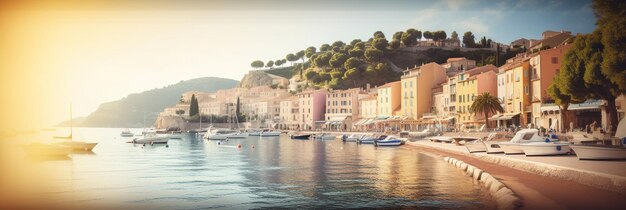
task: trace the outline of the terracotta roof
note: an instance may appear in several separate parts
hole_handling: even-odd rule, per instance
[[[448,57],[447,62],[453,61],[457,61],[466,60],[466,58],[464,57],[460,57],[458,58],[449,58]]]
[[[393,82],[390,82],[383,85],[378,88],[383,88],[392,86],[393,85],[398,84],[402,81],[397,81]]]
[[[468,74],[471,76],[481,73],[489,71],[496,71],[499,69],[493,65],[489,64],[489,65],[478,67],[462,72],[460,72],[464,74]]]

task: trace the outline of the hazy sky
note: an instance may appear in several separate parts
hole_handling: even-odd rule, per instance
[[[394,32],[414,28],[421,30],[444,30],[449,34],[455,30],[461,35],[470,29],[478,37],[486,36],[500,42],[507,43],[518,38],[538,38],[544,30],[568,30],[574,33],[587,33],[593,31],[595,20],[589,1],[475,1],[471,0],[423,1],[188,1],[133,1],[106,0],[100,1],[57,1],[46,3],[33,2],[6,4],[0,15],[0,59],[3,114],[12,114],[21,120],[10,125],[31,124],[33,119],[49,124],[68,118],[67,106],[72,102],[75,116],[84,116],[95,110],[100,103],[119,99],[129,94],[163,86],[192,78],[210,76],[229,78],[239,80],[250,68],[250,62],[257,59],[265,61],[283,58],[289,53],[338,40],[348,42],[356,38],[367,40],[376,30],[381,30],[390,38]],[[33,110],[35,117],[17,117],[14,109]]]

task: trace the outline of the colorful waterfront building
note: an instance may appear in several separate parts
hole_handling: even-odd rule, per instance
[[[359,88],[351,88],[353,89],[341,90],[332,90],[326,94],[326,107],[324,128],[331,130],[340,130],[342,131],[351,130],[352,124],[359,116],[359,100],[367,97],[366,92]]]
[[[416,120],[421,118],[424,113],[429,113],[432,105],[432,88],[446,81],[446,69],[436,63],[433,62],[426,64],[419,67],[407,70],[401,78],[401,108],[403,116]]]
[[[374,129],[374,120],[377,116],[378,104],[378,90],[373,92],[369,93],[367,97],[359,99],[359,116],[357,121],[353,125],[353,130],[362,131],[370,131]]]
[[[516,126],[527,125],[532,117],[531,115],[530,88],[530,66],[528,56],[524,54],[520,54],[520,55],[508,60],[506,64],[498,68],[499,73],[497,75],[498,85],[497,89],[499,98],[501,98],[501,104],[505,111],[506,112],[494,116],[490,119],[496,121],[497,126]]]
[[[280,119],[279,127],[280,129],[299,130],[300,128],[300,124],[303,120],[300,120],[299,98],[296,96],[293,96],[282,99],[280,102],[280,108],[279,106],[280,111],[279,115]]]
[[[397,113],[401,111],[401,81],[397,81],[395,82],[391,82],[378,87],[378,92],[377,100],[378,106],[376,116],[377,117],[385,118],[393,116]]]
[[[552,128],[556,130],[560,130],[564,128],[563,124],[558,122],[560,118],[559,111],[548,111],[549,108],[543,109],[547,112],[542,111],[542,104],[546,104],[553,100],[548,96],[547,91],[548,87],[553,83],[554,78],[558,73],[565,54],[569,50],[572,45],[560,45],[553,48],[540,51],[531,55],[530,56],[530,66],[531,70],[530,74],[531,88],[532,119],[529,121],[537,127]],[[598,118],[601,118],[599,112],[596,112]]]
[[[484,114],[472,113],[469,111],[472,104],[477,96],[484,93],[488,93],[493,96],[497,96],[497,88],[496,81],[498,68],[492,65],[481,66],[470,70],[464,71],[456,75],[457,81],[456,87],[457,91],[456,109],[459,114],[458,117],[458,123],[463,125],[467,128],[473,126],[475,129],[484,123]],[[489,113],[488,116],[495,114],[496,113]]]
[[[326,102],[326,98],[327,90],[323,89],[316,90],[312,89],[303,91],[297,94],[300,112],[299,110],[300,117],[299,120],[301,120],[299,128],[303,130],[311,130],[321,128],[321,124],[325,123]]]

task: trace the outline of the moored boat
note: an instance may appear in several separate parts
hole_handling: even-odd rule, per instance
[[[69,142],[59,142],[54,144],[58,145],[68,147],[72,149],[74,151],[92,151],[92,149],[99,143],[93,143],[78,141],[73,141]]]
[[[142,138],[136,138],[126,143],[141,144],[164,144],[168,143],[169,139],[170,139],[169,136],[162,136],[154,134],[147,134]]]
[[[485,146],[482,141],[471,141],[473,142],[468,142],[464,144],[464,145],[470,153],[485,152],[487,152],[487,148]]]
[[[579,160],[626,160],[626,147],[613,146],[595,145],[570,145],[570,146],[576,154]]]
[[[298,140],[308,140],[311,136],[313,134],[291,134],[290,137],[291,139]]]
[[[314,139],[317,140],[335,140],[336,138],[336,136],[331,134],[324,133],[320,133],[322,134],[314,135]]]
[[[382,135],[378,136],[371,136],[363,138],[358,140],[357,143],[362,144],[375,144],[373,143],[377,140],[383,140],[388,137],[385,135]]]
[[[400,139],[393,136],[389,136],[382,140],[378,140],[374,141],[374,145],[377,146],[399,146],[403,144],[404,143],[403,140]]]
[[[539,136],[537,129],[523,129],[518,131],[515,135],[510,141],[506,142],[502,142],[498,144],[505,154],[509,155],[514,154],[524,154],[524,151],[521,145],[525,143],[540,142],[548,142],[557,141],[557,140]]]
[[[453,140],[453,138],[448,136],[434,136],[426,138],[427,139],[434,142],[451,143]]]
[[[523,151],[526,156],[538,156],[559,155],[566,155],[571,153],[570,147],[570,143],[560,142],[534,142],[530,143],[525,143],[520,145]]]
[[[259,136],[263,137],[280,136],[281,132],[277,131],[268,130],[264,130],[259,133]]]
[[[356,141],[360,139],[365,135],[359,134],[352,134],[348,136],[347,135],[343,135],[342,141],[343,140],[345,142],[358,142]]]
[[[124,129],[120,134],[121,137],[132,137],[135,135],[128,129]]]

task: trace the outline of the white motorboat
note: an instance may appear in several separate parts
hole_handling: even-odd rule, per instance
[[[280,136],[281,132],[280,131],[264,130],[259,133],[259,136],[263,137]]]
[[[548,142],[559,141],[555,139],[551,139],[547,137],[542,137],[538,135],[538,129],[522,129],[516,133],[514,137],[508,142],[502,142],[498,144],[505,154],[509,155],[514,154],[524,154],[524,150],[522,149],[521,144],[527,143],[538,142]]]
[[[404,141],[394,136],[389,136],[382,140],[378,140],[374,141],[374,145],[377,146],[399,146],[403,144],[404,142]]]
[[[380,136],[371,136],[362,138],[357,141],[357,143],[362,144],[375,144],[373,143],[377,140],[383,140],[387,138],[387,136],[386,135],[382,135]]]
[[[526,156],[538,156],[559,155],[566,155],[571,153],[570,143],[562,142],[534,142],[530,143],[519,144]]]
[[[487,149],[485,145],[482,141],[471,141],[473,142],[468,142],[464,144],[464,145],[470,153],[485,152],[487,152]]]
[[[358,142],[356,141],[360,139],[364,136],[361,134],[352,134],[349,136],[344,135],[343,141],[348,142]]]
[[[227,134],[226,137],[228,139],[244,139],[248,137],[249,135],[246,133],[238,132],[234,132],[236,133]]]
[[[250,130],[245,132],[248,133],[249,136],[260,136],[260,135],[262,131],[263,130]]]
[[[626,147],[613,146],[595,145],[570,145],[570,146],[576,154],[579,160],[626,160]]]
[[[164,144],[168,143],[169,139],[170,139],[169,136],[165,135],[160,135],[147,133],[143,138],[136,138],[128,142],[128,143],[139,144]]]
[[[321,133],[323,134],[315,135],[314,138],[316,140],[335,140],[337,136],[325,133]]]
[[[459,136],[457,137],[452,137],[452,142],[459,146],[466,144],[468,142],[472,142],[480,140],[480,138],[476,137],[469,137]]]
[[[135,135],[128,129],[124,129],[120,134],[121,137],[132,137]]]
[[[66,157],[72,152],[72,148],[70,147],[60,145],[52,144],[33,143],[25,145],[21,145],[21,147],[28,157]]]

